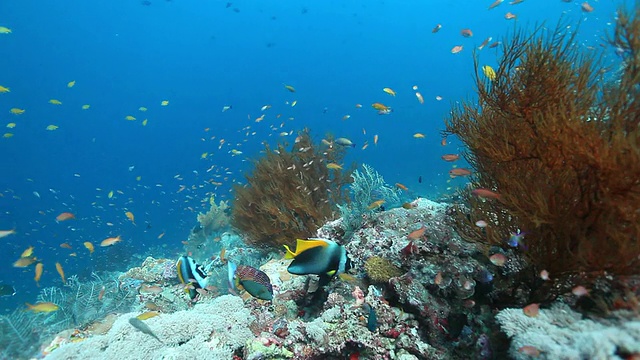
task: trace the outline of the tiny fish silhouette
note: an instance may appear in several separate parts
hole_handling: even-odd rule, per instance
[[[129,323],[134,327],[144,333],[153,337],[159,341],[159,342],[163,343],[152,331],[144,322],[135,317],[129,319]]]

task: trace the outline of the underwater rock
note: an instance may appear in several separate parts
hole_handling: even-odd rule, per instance
[[[166,270],[169,267],[175,268],[175,260],[169,259],[155,259],[152,257],[147,257],[140,267],[135,267],[130,269],[119,277],[120,280],[127,278],[135,279],[143,281],[147,283],[163,283],[173,279],[175,277],[167,277],[172,276],[173,272]]]

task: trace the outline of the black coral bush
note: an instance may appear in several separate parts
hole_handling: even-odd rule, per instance
[[[531,37],[518,32],[504,47],[494,82],[476,73],[478,102],[468,102],[453,109],[444,134],[458,136],[468,148],[466,158],[475,170],[472,180],[473,188],[484,188],[501,194],[499,199],[479,199],[467,191],[464,196],[470,209],[456,218],[459,234],[471,241],[504,246],[512,233],[524,231],[524,254],[538,270],[545,269],[554,275],[609,272],[622,275],[640,274],[640,11],[636,8],[634,13],[620,12],[611,42],[624,56],[622,67],[615,80],[604,81],[606,73],[594,58],[583,54],[574,41],[574,35],[567,35],[560,26],[550,35],[544,36],[537,32]],[[490,225],[484,229],[476,228],[474,222],[485,219]]]
[[[336,216],[337,204],[347,199],[347,186],[351,180],[351,170],[333,169],[327,168],[328,164],[341,165],[345,154],[345,149],[329,140],[322,141],[325,144],[314,144],[307,130],[300,132],[290,151],[281,143],[275,150],[265,145],[264,156],[255,161],[253,171],[246,176],[247,185],[235,187],[235,198],[232,208],[232,225],[245,235],[245,242],[251,245],[264,248],[280,246],[284,244],[295,245],[295,239],[313,236],[319,227]]]

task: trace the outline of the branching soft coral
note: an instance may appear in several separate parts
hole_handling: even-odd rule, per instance
[[[246,177],[248,185],[235,187],[236,194],[232,209],[232,225],[245,234],[245,241],[251,245],[262,247],[277,247],[283,244],[294,245],[296,237],[303,238],[315,235],[316,230],[327,221],[335,217],[336,204],[347,199],[346,193],[351,171],[339,169],[328,169],[327,164],[341,164],[345,153],[344,149],[327,140],[328,145],[316,145],[312,143],[309,133],[306,129],[300,133],[290,152],[286,150],[285,145],[280,145],[274,150],[265,144],[265,155],[254,162],[254,171]]]
[[[505,44],[494,81],[485,80],[476,73],[479,101],[466,103],[454,109],[447,123],[446,135],[457,135],[468,147],[466,158],[476,171],[472,179],[473,188],[484,188],[500,193],[500,199],[478,199],[469,192],[463,195],[469,205],[469,211],[460,211],[457,220],[458,231],[466,239],[491,245],[505,245],[511,233],[521,229],[526,233],[524,241],[527,248],[524,253],[538,270],[545,269],[557,276],[564,274],[611,272],[617,274],[636,274],[640,271],[640,88],[640,12],[636,7],[634,15],[621,10],[611,42],[626,53],[623,69],[614,87],[603,81],[604,72],[593,58],[582,54],[575,44],[575,35],[567,35],[560,26],[548,38],[536,33],[531,37],[518,32],[511,41]],[[483,230],[472,225],[478,220],[486,220],[490,225]]]

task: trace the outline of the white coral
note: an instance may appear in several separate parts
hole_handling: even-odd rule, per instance
[[[581,319],[581,315],[575,312],[565,305],[556,305],[549,309],[541,309],[537,317],[526,316],[522,309],[506,309],[497,314],[496,318],[501,325],[502,330],[512,339],[511,354],[515,359],[527,359],[530,357],[516,350],[525,346],[533,346],[542,352],[541,358],[554,359],[623,359],[615,353],[633,353],[640,352],[640,321],[629,321],[616,324],[605,324],[587,319]]]
[[[77,359],[174,359],[197,358],[230,358],[235,350],[241,347],[253,336],[248,326],[254,319],[249,310],[244,308],[242,299],[228,294],[205,304],[198,304],[192,309],[163,315],[144,321],[163,343],[133,328],[128,321],[130,317],[136,317],[136,313],[122,314],[107,334],[91,337],[81,342],[67,344],[52,352],[49,358],[70,360]]]

